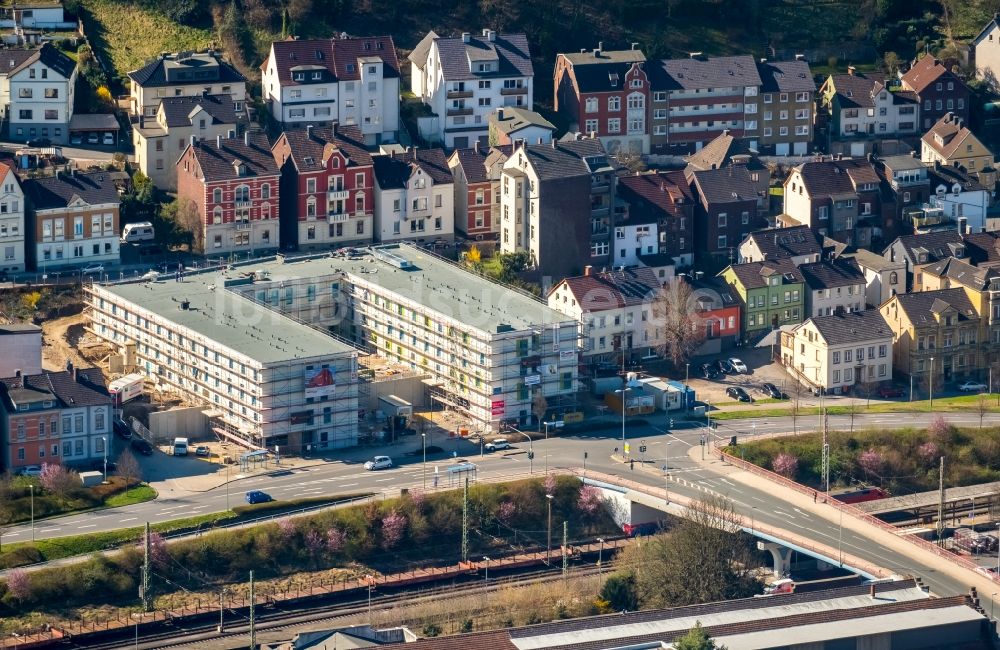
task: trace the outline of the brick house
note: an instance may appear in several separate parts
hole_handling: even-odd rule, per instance
[[[270,143],[264,133],[247,131],[242,138],[224,138],[219,136],[214,140],[200,140],[188,146],[177,162],[177,196],[184,210],[189,200],[199,214],[202,231],[194,234],[196,247],[206,254],[271,250],[279,248],[280,171],[272,155]]]
[[[691,285],[695,303],[694,308],[704,325],[705,339],[699,349],[695,351],[694,356],[717,354],[726,349],[732,348],[740,340],[743,323],[741,318],[742,304],[733,288],[720,277],[701,278],[701,272],[696,272],[693,277],[689,274],[682,276],[684,281]]]
[[[914,63],[908,71],[899,76],[904,89],[915,93],[921,108],[920,112],[923,131],[928,130],[947,113],[951,113],[962,120],[968,122],[970,114],[970,90],[960,77],[946,67],[937,58],[930,56],[924,56]]]
[[[652,97],[649,78],[645,69],[645,55],[638,49],[611,51],[604,51],[603,43],[591,51],[557,55],[554,77],[554,111],[570,116],[570,130],[580,131],[586,135],[595,134],[610,154],[622,148],[636,152],[650,153],[649,109]]]
[[[496,239],[499,235],[499,185],[502,168],[514,147],[505,145],[490,147],[480,147],[477,140],[475,147],[455,150],[447,161],[454,177],[455,189],[455,228],[468,238],[477,240]]]
[[[689,183],[681,171],[670,171],[619,177],[618,183],[618,197],[627,204],[625,223],[644,223],[655,224],[655,253],[671,256],[674,266],[690,266],[694,259],[695,231],[694,215],[696,202]]]
[[[95,368],[69,370],[17,376],[0,379],[0,459],[5,470],[15,471],[19,468],[46,463],[73,464],[102,457],[110,451],[112,428],[112,405],[101,372]]]
[[[306,248],[371,243],[374,234],[373,219],[375,205],[373,164],[371,154],[364,148],[362,132],[355,126],[335,125],[331,128],[309,127],[287,130],[276,140],[271,152],[281,172],[280,241],[287,246]]]
[[[760,216],[764,198],[759,191],[759,176],[755,179],[753,174],[760,174],[739,163],[724,168],[686,172],[696,198],[695,233],[698,249],[711,254],[733,258],[733,252],[748,234],[766,226],[766,220]]]
[[[80,173],[75,170],[71,173],[59,173],[51,177],[43,177],[25,180],[23,185],[29,213],[34,217],[28,221],[31,226],[26,247],[29,267],[42,269],[68,265],[87,265],[119,262],[120,212],[120,199],[118,190],[109,172]]]

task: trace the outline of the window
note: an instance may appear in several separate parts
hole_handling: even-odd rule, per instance
[[[727,235],[719,235],[717,241],[717,248],[721,250],[727,248]]]
[[[598,111],[598,99],[591,97],[586,99],[585,104],[585,112],[589,113],[593,113]],[[587,129],[590,131],[595,129]]]
[[[261,185],[261,199],[270,199],[270,186],[267,182]]]
[[[33,110],[25,110],[21,109],[23,110],[19,110],[19,119],[25,120],[29,120],[33,119]]]
[[[608,133],[619,133],[621,130],[621,120],[618,118],[612,118],[607,121],[607,127]]]
[[[589,133],[593,133],[598,131],[598,119],[588,119],[585,123],[585,132],[589,134]]]
[[[609,97],[607,104],[607,111],[621,111],[621,104],[620,97]]]

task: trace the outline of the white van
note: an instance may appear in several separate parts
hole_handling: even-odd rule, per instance
[[[188,449],[189,443],[188,438],[178,437],[174,439],[173,448],[173,456],[186,456],[188,453]]]
[[[136,223],[130,223],[125,225],[121,238],[121,243],[132,243],[146,241],[152,241],[156,238],[154,228],[151,222],[138,222]]]

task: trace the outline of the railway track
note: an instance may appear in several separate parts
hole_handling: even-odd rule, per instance
[[[330,623],[331,627],[363,614],[389,610],[404,605],[413,605],[440,600],[444,597],[458,600],[490,593],[507,586],[526,586],[559,579],[562,565],[554,563],[550,566],[530,567],[497,575],[495,581],[491,570],[488,585],[475,571],[461,578],[452,578],[445,584],[420,588],[406,587],[372,594],[370,604],[367,593],[361,596],[354,594],[324,599],[329,602],[311,600],[297,605],[281,603],[257,606],[255,613],[255,628],[258,633],[285,629],[308,623]],[[247,608],[227,609],[224,632],[218,632],[219,616],[200,616],[195,620],[160,623],[140,634],[137,644],[132,627],[102,637],[95,635],[54,643],[51,647],[94,650],[179,648],[200,642],[245,637],[249,634],[249,613]],[[574,578],[596,574],[599,569],[593,565],[577,566],[569,574]]]

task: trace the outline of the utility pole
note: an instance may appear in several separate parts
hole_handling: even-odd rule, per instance
[[[564,519],[563,528],[562,559],[562,574],[565,581],[568,571],[568,522]]]
[[[937,531],[938,543],[941,544],[943,539],[944,523],[944,515],[945,493],[944,478],[945,456],[940,457],[939,478],[939,497],[938,510]]]
[[[256,642],[255,615],[255,595],[253,571],[250,569],[249,576],[249,590],[250,594],[249,617],[249,622],[250,650],[256,650],[257,645]]]
[[[462,558],[463,562],[468,561],[468,501],[469,479],[466,475],[463,493],[462,527]]]
[[[150,524],[147,520],[145,527],[144,550],[144,561],[142,569],[141,596],[143,611],[147,612],[151,611],[150,577],[151,573],[151,529]]]
[[[822,451],[822,468],[824,491],[829,493],[830,489],[829,484],[829,477],[830,463],[828,437],[828,421],[824,410],[822,425],[823,438]]]

